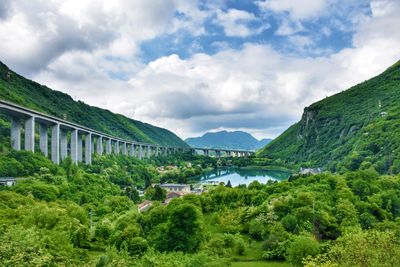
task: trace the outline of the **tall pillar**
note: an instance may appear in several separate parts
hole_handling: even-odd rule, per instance
[[[141,160],[143,156],[143,155],[142,152],[143,154],[142,146],[140,143],[138,146],[138,159]]]
[[[78,132],[77,140],[78,150],[78,162],[82,162],[83,160],[83,148],[82,135],[78,134],[80,133]]]
[[[219,150],[215,150],[216,154],[216,157],[219,158],[221,157],[221,151]]]
[[[29,151],[34,152],[34,148],[35,128],[35,118],[33,117],[31,117],[25,120],[25,150]]]
[[[118,155],[120,150],[119,146],[119,142],[117,139],[115,142],[114,152],[117,156]]]
[[[11,144],[13,149],[18,151],[21,150],[21,126],[20,121],[16,118],[11,118]]]
[[[95,151],[95,146],[94,137],[92,133],[91,144],[91,150],[92,154],[94,154],[96,150]]]
[[[67,131],[64,129],[60,129],[60,154],[61,160],[64,160],[68,155],[68,148],[67,135]]]
[[[155,146],[155,155],[157,158],[159,154],[159,150],[158,146]]]
[[[111,138],[108,138],[106,142],[106,154],[109,155],[112,153],[112,142]]]
[[[99,136],[97,139],[97,153],[98,155],[102,155],[103,153],[103,140],[102,136]]]
[[[130,156],[133,157],[135,157],[135,152],[136,148],[134,144],[130,144],[130,149],[129,153],[130,151]]]
[[[60,136],[60,126],[61,125],[57,124],[52,127],[51,140],[51,156],[53,163],[58,164],[59,164],[60,160],[60,142],[59,144]]]
[[[150,158],[151,156],[151,146],[147,146],[147,158]]]
[[[40,130],[40,135],[39,144],[40,150],[47,158],[48,154],[48,129],[46,124],[40,124],[39,128]]]
[[[79,151],[78,146],[78,131],[77,129],[73,129],[71,133],[71,158],[73,163],[76,164],[78,163],[79,159],[78,155]]]
[[[89,165],[90,163],[91,165],[92,155],[92,135],[91,133],[87,133],[85,137],[85,163]]]
[[[123,142],[122,145],[122,149],[121,150],[123,151],[121,151],[123,155],[127,155],[127,149],[126,142]]]

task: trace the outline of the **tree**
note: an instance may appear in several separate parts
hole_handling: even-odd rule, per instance
[[[164,201],[166,198],[166,190],[157,185],[153,187],[150,187],[146,190],[145,195],[147,199],[158,201]]]
[[[185,203],[174,207],[171,211],[168,222],[159,226],[155,242],[156,248],[161,251],[179,251],[192,253],[197,251],[204,239],[204,228],[202,215],[198,208],[191,204]]]
[[[127,186],[125,190],[126,195],[136,204],[139,203],[140,199],[139,193],[137,189],[130,187],[132,186]]]
[[[384,232],[373,230],[366,231],[354,230],[338,238],[334,245],[329,249],[327,253],[315,258],[308,258],[305,262],[305,266],[309,267],[324,266],[353,266],[357,267],[370,266],[398,266],[398,261],[400,257],[400,242],[395,233],[386,231]]]
[[[226,185],[226,187],[231,188],[232,188],[232,186],[230,181],[229,179]]]
[[[320,246],[318,242],[314,239],[310,237],[306,236],[297,236],[288,248],[287,253],[288,254],[287,259],[289,262],[295,266],[302,266],[302,263],[303,259],[309,256],[314,256],[318,254],[320,250]]]

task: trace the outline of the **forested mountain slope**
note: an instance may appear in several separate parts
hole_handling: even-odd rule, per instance
[[[267,157],[281,162],[298,164],[304,166],[323,167],[328,170],[339,171],[362,169],[373,167],[381,173],[400,173],[400,60],[381,74],[340,93],[324,99],[305,108],[301,120],[292,126],[259,152],[259,156]]]
[[[166,145],[187,146],[183,141],[172,132],[162,128],[156,127],[146,123],[130,119],[122,115],[113,113],[107,110],[91,106],[79,101],[75,101],[68,95],[64,93],[50,89],[47,87],[25,78],[8,69],[8,67],[0,62],[0,99],[10,101],[20,105],[65,119],[94,129],[126,139]]]

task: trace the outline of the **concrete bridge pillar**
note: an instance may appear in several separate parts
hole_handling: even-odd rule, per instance
[[[121,151],[122,155],[127,155],[127,149],[126,142],[123,142],[121,148],[122,146],[121,150],[123,151]]]
[[[97,149],[97,153],[98,155],[102,155],[103,153],[103,137],[101,136],[99,136],[96,141],[97,143],[96,145]]]
[[[138,147],[138,158],[140,161],[143,157],[143,149],[142,145],[139,144]]]
[[[112,140],[113,139],[109,138],[106,140],[106,154],[109,155],[112,153]]]
[[[11,144],[13,149],[18,151],[21,150],[21,124],[19,119],[17,118],[12,117],[11,120]]]
[[[57,124],[52,127],[51,136],[51,156],[53,163],[58,164],[60,163],[60,126],[61,125]]]
[[[71,158],[73,163],[76,164],[77,164],[79,160],[79,156],[78,155],[79,151],[78,146],[79,148],[78,141],[78,131],[77,129],[73,129],[71,133]]]
[[[129,154],[131,157],[135,157],[136,148],[134,144],[130,144],[130,149]]]
[[[61,150],[60,154],[61,160],[64,160],[68,155],[68,148],[67,131],[64,129],[60,129],[60,150]]]
[[[28,151],[34,152],[34,148],[35,142],[34,143],[35,133],[35,117],[31,117],[25,120],[25,150]]]
[[[85,163],[89,165],[92,161],[92,153],[93,149],[92,144],[92,133],[87,133],[85,137]]]
[[[120,147],[119,142],[120,141],[116,140],[114,146],[114,151],[115,155],[118,155],[120,152]]]
[[[219,158],[221,157],[221,151],[219,150],[215,150],[216,154],[216,157]]]
[[[40,150],[47,158],[48,154],[48,129],[46,124],[41,123],[40,125],[39,123],[39,129],[40,135],[39,144]]]
[[[150,158],[151,156],[151,146],[147,146],[147,158]]]
[[[78,130],[77,142],[78,150],[78,162],[82,162],[83,160],[83,145],[82,136],[79,132]]]

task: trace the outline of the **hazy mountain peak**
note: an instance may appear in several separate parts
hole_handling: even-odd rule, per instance
[[[258,140],[250,134],[246,132],[242,131],[229,131],[223,130],[216,132],[208,132],[204,134],[200,137],[188,138],[185,140],[190,146],[195,147],[205,147],[222,148],[237,149],[256,150],[262,147],[272,140],[267,138],[260,140]]]

